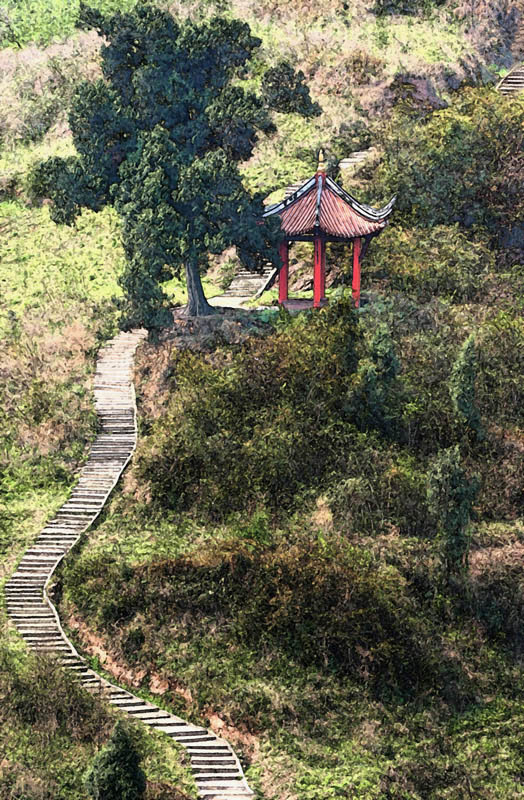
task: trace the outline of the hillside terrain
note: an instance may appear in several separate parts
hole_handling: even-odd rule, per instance
[[[276,310],[230,311],[200,321],[175,317],[173,327],[139,349],[136,378],[140,436],[136,457],[99,523],[59,572],[54,595],[73,638],[98,668],[141,695],[228,738],[242,757],[249,783],[266,800],[523,798],[524,792],[522,637],[524,541],[524,97],[500,97],[493,84],[519,57],[521,3],[411,0],[319,4],[235,1],[163,3],[177,17],[225,13],[245,18],[263,43],[249,78],[256,87],[263,67],[285,57],[302,70],[323,115],[307,121],[293,114],[276,114],[277,136],[261,140],[242,173],[249,188],[270,194],[314,172],[318,146],[325,146],[333,175],[341,158],[373,144],[379,157],[340,179],[366,203],[399,196],[392,224],[373,244],[363,267],[363,308],[356,314],[349,297],[350,263],[346,248],[330,245],[330,305],[318,313],[292,317]],[[56,226],[30,178],[38,160],[73,153],[66,110],[78,81],[100,76],[97,35],[73,30],[77,3],[7,0],[0,13],[0,194],[1,360],[0,540],[2,585],[43,524],[65,500],[97,429],[90,386],[97,349],[117,330],[123,253],[118,216],[111,210],[83,213],[74,228]],[[49,658],[29,656],[7,621],[3,596],[0,602],[0,798],[69,800],[86,797],[81,777],[113,727],[113,714],[70,682]],[[147,798],[183,800],[196,792],[186,767],[170,742],[132,726],[148,778]],[[312,255],[305,244],[292,249],[295,288],[307,289]],[[215,294],[236,259],[227,253],[208,273],[205,290]],[[175,305],[185,302],[184,282],[173,278],[168,287]],[[102,10],[127,9],[132,0],[98,0]]]

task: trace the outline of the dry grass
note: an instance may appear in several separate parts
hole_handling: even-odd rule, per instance
[[[100,40],[96,32],[77,34],[64,42],[41,49],[33,45],[17,50],[7,48],[0,51],[0,96],[2,100],[0,107],[0,139],[5,147],[12,147],[18,143],[37,140],[59,119],[65,119],[68,103],[77,82],[82,79],[92,80],[100,75],[98,56]]]

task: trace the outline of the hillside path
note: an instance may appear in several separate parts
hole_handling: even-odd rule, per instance
[[[238,759],[230,745],[207,729],[191,724],[112,684],[92,670],[64,633],[56,610],[47,593],[47,587],[55,569],[71,548],[98,517],[134,452],[137,438],[135,394],[132,379],[134,354],[138,345],[147,335],[146,330],[136,330],[129,333],[120,333],[100,350],[94,382],[95,405],[99,421],[99,433],[92,445],[87,463],[80,471],[78,481],[69,498],[40,533],[34,544],[27,550],[5,588],[8,615],[29,647],[36,652],[54,655],[59,659],[64,668],[70,671],[86,690],[100,693],[117,709],[164,733],[184,746],[188,752],[199,796],[207,800],[241,800],[253,797]]]

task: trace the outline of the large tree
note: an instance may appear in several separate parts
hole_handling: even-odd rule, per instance
[[[161,283],[185,270],[190,315],[213,313],[203,294],[200,274],[208,267],[209,254],[218,254],[234,244],[244,266],[255,270],[265,258],[278,265],[278,220],[261,226],[262,195],[251,196],[243,186],[237,165],[251,156],[259,133],[275,133],[270,111],[297,112],[308,117],[321,112],[311,100],[302,75],[283,62],[264,71],[258,94],[242,85],[248,63],[261,43],[241,21],[215,17],[203,22],[187,21],[179,25],[169,14],[141,0],[131,13],[105,16],[81,3],[79,26],[96,29],[106,42],[102,49],[103,78],[94,83],[82,83],[75,95],[70,112],[70,124],[78,157],[66,159],[55,158],[41,164],[34,174],[33,184],[52,199],[51,216],[57,222],[72,224],[83,206],[96,211],[112,203],[121,217],[126,266],[121,282],[125,293],[123,323],[153,328],[168,324],[171,318]]]

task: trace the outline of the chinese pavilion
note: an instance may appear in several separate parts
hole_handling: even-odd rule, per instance
[[[279,303],[285,303],[288,299],[289,247],[292,241],[310,241],[314,243],[314,280],[313,305],[318,308],[326,302],[325,291],[326,242],[353,242],[353,263],[352,290],[356,307],[360,306],[360,277],[361,263],[371,240],[387,225],[395,201],[395,197],[385,206],[378,210],[359,202],[326,174],[324,155],[321,149],[316,173],[282,202],[269,206],[262,218],[279,215],[282,229],[286,236],[280,247],[282,264],[279,275]]]

